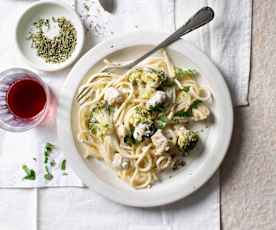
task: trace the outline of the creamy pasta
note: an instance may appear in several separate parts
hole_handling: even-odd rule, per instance
[[[79,92],[88,89],[88,93],[80,100],[79,115],[79,128],[78,139],[84,147],[86,157],[94,157],[101,160],[117,173],[118,177],[125,181],[134,188],[140,189],[149,187],[159,180],[161,174],[176,168],[185,158],[196,145],[199,139],[198,133],[188,128],[190,124],[207,119],[210,111],[205,102],[210,101],[212,96],[208,87],[201,85],[197,82],[198,73],[194,70],[175,67],[164,49],[160,56],[149,58],[137,66],[122,74],[106,72],[101,72],[94,74],[79,88]],[[105,65],[113,65],[108,60]]]

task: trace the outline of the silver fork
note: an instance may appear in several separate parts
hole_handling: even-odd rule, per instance
[[[166,47],[173,43],[179,39],[184,35],[210,22],[214,17],[214,12],[212,8],[208,7],[203,7],[196,13],[182,26],[164,40],[152,49],[150,50],[142,56],[135,60],[127,63],[122,64],[122,63],[113,64],[102,69],[102,72],[110,72],[114,70],[126,70],[131,68],[135,66],[158,50]],[[81,104],[85,102],[87,99],[83,101],[82,99],[88,94],[90,90],[88,87],[84,87],[78,94],[75,99],[80,103],[82,100]]]

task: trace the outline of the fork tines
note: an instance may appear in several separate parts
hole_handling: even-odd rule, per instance
[[[83,98],[85,98],[85,96],[89,93],[90,89],[89,87],[84,87],[78,94],[76,97],[77,102],[81,104],[82,104],[89,98],[86,98],[86,99],[82,101]]]

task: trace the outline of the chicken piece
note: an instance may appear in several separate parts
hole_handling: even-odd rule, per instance
[[[210,112],[207,106],[206,106],[202,104],[198,105],[197,108],[193,109],[192,110],[193,120],[198,121],[207,119],[210,113]]]
[[[122,102],[123,98],[123,93],[119,90],[113,87],[108,87],[110,88],[107,88],[104,94],[104,100],[108,102],[107,103],[111,105]]]
[[[155,95],[148,100],[147,104],[147,108],[152,109],[150,108],[155,108],[155,107],[164,103],[167,99],[167,94],[165,92],[161,91],[156,91]]]
[[[168,140],[163,134],[161,130],[158,130],[151,138],[152,142],[156,149],[156,153],[154,154],[159,155],[160,155],[165,152],[169,150],[169,144]]]
[[[142,138],[149,138],[153,135],[156,130],[154,126],[151,124],[149,124],[141,123],[137,125],[134,130],[133,134],[133,138],[138,141],[140,142],[144,139]]]

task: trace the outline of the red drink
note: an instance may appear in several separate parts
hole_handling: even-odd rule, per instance
[[[42,111],[45,106],[46,102],[46,94],[43,87],[38,81],[28,78],[24,79],[15,81],[9,88],[7,94],[7,101],[8,107],[12,113],[21,118],[26,119],[30,119],[34,117]]]
[[[49,87],[34,73],[28,70],[20,68],[12,68],[0,73],[0,128],[4,129],[8,131],[16,132],[20,132],[29,130],[35,127],[41,123],[46,117],[48,113],[50,102],[50,94]]]

